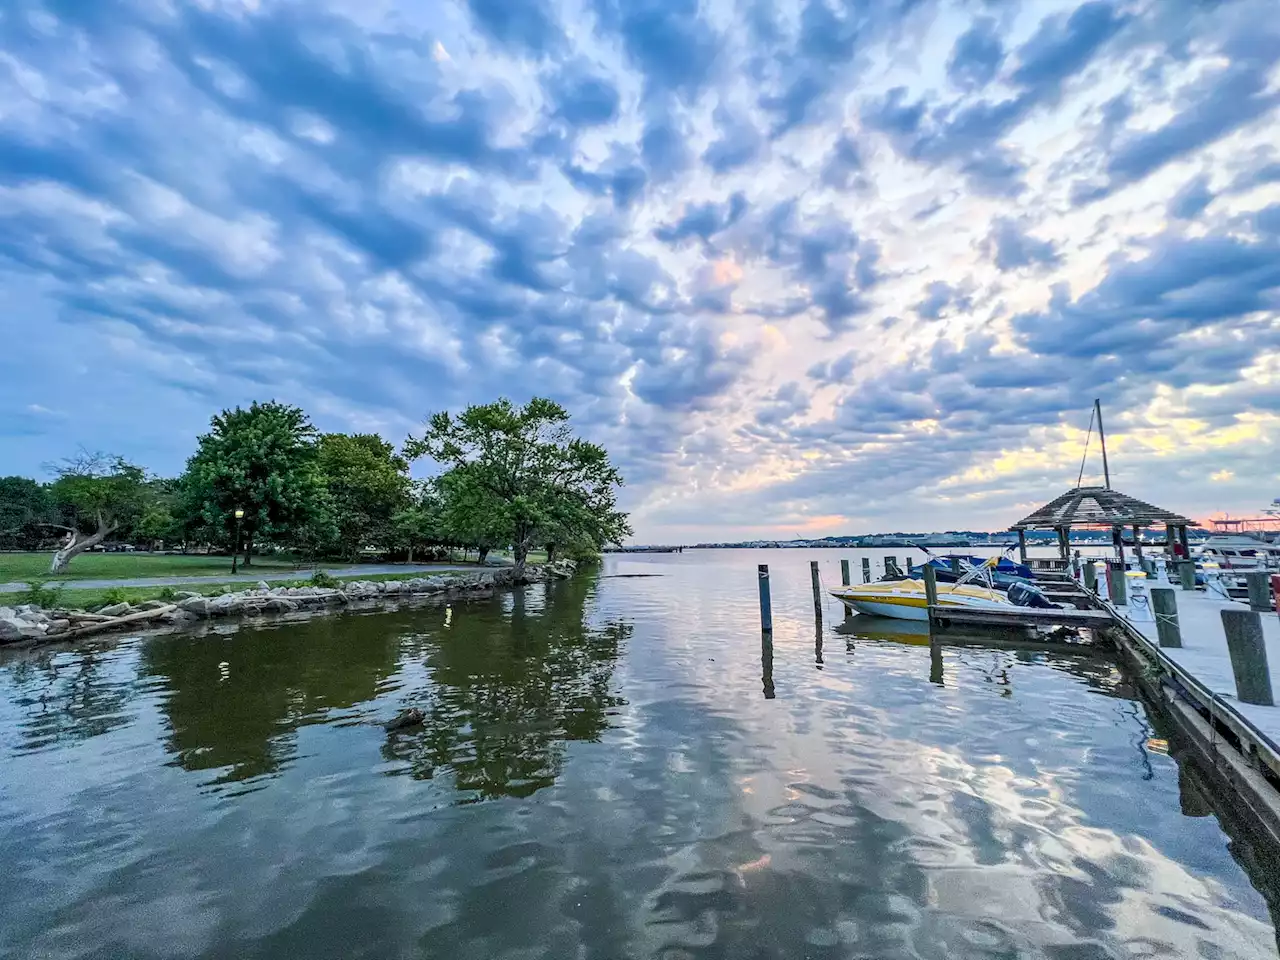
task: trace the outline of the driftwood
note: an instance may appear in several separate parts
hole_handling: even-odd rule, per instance
[[[79,638],[112,629],[118,626],[161,618],[177,609],[176,603],[152,610],[141,611],[114,618],[108,618],[57,634],[48,639],[60,641]]]
[[[400,712],[396,717],[384,724],[384,728],[388,731],[395,731],[421,725],[425,719],[424,713],[420,709],[412,708]]]

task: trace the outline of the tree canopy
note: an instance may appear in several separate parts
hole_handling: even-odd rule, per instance
[[[61,518],[61,523],[54,525],[67,532],[66,543],[54,554],[50,572],[61,572],[75,556],[102,542],[109,535],[141,516],[147,500],[147,478],[144,470],[118,456],[83,451],[56,467],[57,478],[48,490]]]
[[[235,530],[234,511],[241,508],[245,514],[239,526],[245,543],[245,564],[249,565],[254,539],[286,538],[299,530],[314,530],[328,508],[328,494],[317,466],[317,432],[302,409],[273,401],[225,411],[212,418],[210,432],[199,437],[197,451],[188,462],[183,482],[186,507],[202,523],[208,539],[230,544]]]
[[[318,468],[327,490],[337,536],[337,551],[349,559],[355,559],[363,547],[376,544],[385,545],[393,539],[393,519],[398,512],[409,506],[411,485],[408,462],[396,452],[395,447],[375,434],[331,434],[320,437],[318,449]]]
[[[616,507],[616,489],[624,482],[603,448],[573,435],[566,409],[548,398],[535,398],[520,407],[505,398],[489,404],[470,406],[456,416],[444,411],[431,416],[424,436],[407,440],[404,453],[412,460],[426,455],[446,469],[440,480],[442,490],[461,493],[444,512],[460,524],[512,544],[518,574],[522,573],[530,548],[540,543],[581,543],[599,547],[630,533],[626,518]]]

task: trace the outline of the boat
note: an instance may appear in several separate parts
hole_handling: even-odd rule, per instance
[[[1218,534],[1209,537],[1193,551],[1192,557],[1205,567],[1226,570],[1248,571],[1280,566],[1280,543],[1266,541],[1260,538],[1246,534]]]
[[[897,619],[926,621],[930,618],[924,583],[913,578],[875,583],[840,586],[829,591],[831,595],[858,613]],[[1009,609],[1014,605],[1005,594],[997,590],[972,584],[955,584],[939,583],[937,587],[937,602],[940,607],[972,607]]]
[[[990,561],[981,558],[960,556],[955,558],[961,561],[961,570],[958,574],[951,566],[952,557],[936,557],[929,560],[927,565],[934,568],[937,581],[941,583],[951,583],[963,581],[975,570],[981,569],[993,588],[1005,592],[1015,583],[1030,584],[1034,577],[1029,567],[1000,557],[998,565],[992,567]],[[910,575],[917,580],[923,578],[923,571],[918,569]]]

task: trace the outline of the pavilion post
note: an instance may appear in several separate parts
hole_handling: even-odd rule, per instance
[[[1059,543],[1060,556],[1064,562],[1070,562],[1070,548],[1068,527],[1058,527],[1056,530]]]
[[[1023,565],[1027,565],[1027,548],[1025,531],[1022,527],[1017,530],[1018,538],[1018,545],[1020,561]]]

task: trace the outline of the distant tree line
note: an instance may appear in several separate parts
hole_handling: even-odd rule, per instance
[[[450,547],[476,548],[482,561],[491,549],[510,549],[521,572],[531,549],[545,548],[549,556],[593,554],[630,534],[626,515],[617,509],[616,492],[623,479],[603,448],[574,436],[567,411],[551,400],[536,398],[522,407],[505,400],[430,417],[424,436],[409,438],[400,450],[377,434],[319,433],[302,409],[273,401],[224,411],[214,416],[179,478],[158,477],[119,456],[82,452],[58,464],[49,483],[18,476],[0,477],[0,550],[55,549],[51,570],[60,572],[76,556],[105,542],[127,542],[148,548],[220,549],[242,553],[246,567],[262,549],[291,549],[312,558],[355,560],[371,551],[413,561]],[[426,481],[410,478],[410,462],[424,458],[434,461],[440,472]]]

